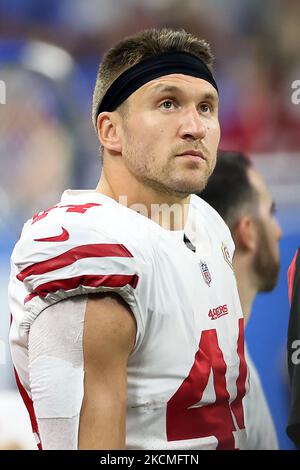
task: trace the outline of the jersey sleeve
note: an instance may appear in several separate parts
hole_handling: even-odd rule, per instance
[[[300,353],[300,277],[300,249],[299,247],[288,270],[288,285],[290,304],[290,313],[288,331],[288,349],[287,353],[288,361],[288,366],[291,388],[291,395],[289,415],[287,427],[287,433],[299,450],[300,448],[300,359],[299,361]]]
[[[25,295],[23,300],[24,304],[24,313],[21,324],[28,329],[37,316],[46,308],[60,301],[74,296],[91,294],[103,292],[117,292],[129,306],[136,318],[138,334],[137,340],[143,336],[145,319],[147,312],[147,293],[149,289],[151,264],[132,242],[130,247],[123,242],[124,238],[112,235],[95,225],[86,224],[81,218],[72,216],[63,221],[63,225],[54,220],[35,228],[33,224],[27,223],[20,240],[17,244],[12,256],[12,264],[14,265],[15,281]]]

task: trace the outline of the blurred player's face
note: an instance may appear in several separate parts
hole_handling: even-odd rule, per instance
[[[213,86],[201,79],[180,74],[174,74],[160,77],[147,83],[131,95],[126,102],[126,113],[122,120],[122,156],[128,169],[137,180],[161,193],[166,193],[184,197],[192,193],[201,191],[204,187],[215,166],[217,149],[220,137],[220,130],[218,118],[218,95]]]
[[[258,288],[258,292],[264,292],[271,291],[276,285],[278,278],[280,267],[279,241],[282,235],[280,227],[274,215],[274,203],[270,194],[261,176],[254,169],[250,169],[248,173],[250,181],[258,193],[259,197],[258,216],[256,220],[256,226],[258,243],[254,259],[254,270],[259,283]]]

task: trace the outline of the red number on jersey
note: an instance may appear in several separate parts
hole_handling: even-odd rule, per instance
[[[32,219],[33,219],[32,224],[33,224],[46,217],[49,213],[51,211],[58,208],[58,209],[63,208],[68,208],[66,212],[69,212],[84,213],[91,207],[99,206],[102,204],[94,203],[85,203],[87,204],[79,205],[74,205],[76,204],[70,205],[59,205],[53,206],[44,211],[38,213],[34,215]]]
[[[195,361],[188,376],[167,404],[166,429],[168,441],[182,440],[215,436],[218,441],[217,449],[235,449],[235,443],[233,433],[236,429],[233,419],[233,414],[240,429],[244,428],[244,422],[242,400],[245,393],[245,384],[247,372],[247,368],[244,356],[244,349],[243,318],[239,322],[238,355],[240,359],[239,376],[237,380],[237,396],[233,403],[229,403],[229,394],[226,387],[226,364],[221,350],[218,343],[217,333],[215,329],[203,331],[201,337],[198,351],[195,357]],[[215,395],[215,402],[207,405],[200,403],[208,383],[212,370]]]

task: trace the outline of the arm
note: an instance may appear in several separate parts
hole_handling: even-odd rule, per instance
[[[29,334],[29,364],[31,393],[43,449],[64,449],[93,448],[98,449],[123,447],[125,442],[126,378],[127,360],[135,340],[135,321],[130,311],[121,298],[114,294],[103,295],[93,294],[90,298],[83,296],[72,297],[59,302],[44,310],[32,324]]]
[[[102,294],[90,296],[87,305],[83,338],[83,351],[85,375],[84,384],[84,397],[80,415],[79,438],[79,449],[117,449],[124,448],[125,444],[127,389],[127,363],[129,355],[135,344],[136,327],[135,320],[127,304],[116,294]]]

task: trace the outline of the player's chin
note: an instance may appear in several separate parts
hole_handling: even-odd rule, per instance
[[[204,175],[200,175],[198,174],[193,177],[190,175],[183,177],[179,178],[174,185],[175,189],[179,192],[183,193],[184,194],[189,194],[200,193],[204,189],[206,185],[208,180],[208,176],[206,174]]]

